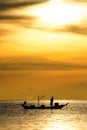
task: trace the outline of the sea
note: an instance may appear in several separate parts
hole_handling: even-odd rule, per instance
[[[22,106],[23,101],[0,101],[0,130],[87,130],[87,101],[81,100],[58,100],[55,102],[59,102],[59,104],[62,104],[69,103],[67,106],[60,110],[61,109],[55,110],[49,109],[37,110],[33,109],[29,110],[25,110]],[[49,105],[49,101],[47,100],[43,101],[40,102],[43,104]],[[37,101],[28,101],[28,103],[33,103],[37,104]]]

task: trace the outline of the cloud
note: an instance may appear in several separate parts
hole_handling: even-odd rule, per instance
[[[10,25],[12,24],[17,26],[18,28],[21,27],[34,29],[47,32],[52,33],[57,33],[55,34],[64,33],[71,33],[79,35],[86,36],[87,34],[87,21],[84,17],[84,21],[81,21],[85,23],[83,24],[81,24],[77,25],[79,24],[66,25],[64,26],[62,25],[59,27],[56,26],[56,27],[51,26],[51,24],[44,23],[44,21],[42,24],[39,20],[37,16],[29,16],[28,14],[28,16],[20,14],[19,15],[15,13],[16,14],[10,14],[6,13],[5,9],[6,10],[12,9],[16,8],[15,9],[19,8],[23,6],[31,6],[36,4],[43,3],[48,1],[50,0],[27,0],[23,1],[17,0],[15,3],[15,0],[7,0],[9,1],[5,0],[0,0],[0,10],[4,11],[4,13],[1,13],[0,16],[0,22],[4,24],[8,24]],[[9,35],[13,33],[16,33],[16,31],[13,31],[13,28],[10,28],[10,29],[6,27],[6,26],[2,28],[2,24],[1,23],[0,28],[1,28],[0,33],[2,36]],[[69,0],[69,2],[72,1],[79,2],[81,2],[83,1],[81,0],[77,1],[79,0]],[[87,2],[87,0],[84,0],[83,2],[86,2]],[[38,25],[34,23],[36,23],[37,21]],[[40,22],[40,24],[38,23]],[[18,30],[17,31],[18,33]]]
[[[75,25],[66,25],[61,28],[55,28],[54,31],[56,33],[62,32],[63,33],[73,33],[74,34],[86,36],[87,34],[87,25],[86,24],[84,25],[79,25],[75,24],[77,25],[73,24]]]
[[[31,28],[33,23],[34,23],[37,18],[38,17],[33,16],[29,16],[19,15],[1,15],[0,18],[0,23],[1,21],[0,28],[0,35],[5,36],[5,35],[9,35],[13,33],[17,33],[19,31],[17,30],[19,29],[15,30],[11,27],[14,25],[18,26],[18,28],[21,27],[24,27]],[[5,26],[5,24],[8,25],[10,26]],[[4,27],[3,25],[4,23]]]
[[[2,71],[17,70],[67,70],[82,69],[87,69],[87,65],[81,64],[68,63],[62,62],[58,62],[46,61],[44,60],[43,62],[38,59],[40,58],[37,58],[37,61],[32,61],[30,60],[29,62],[29,59],[25,60],[25,61],[17,59],[15,60],[8,59],[8,61],[6,58],[6,61],[1,58],[0,63],[0,70]]]
[[[64,0],[64,1],[68,2],[72,3],[70,2],[81,3],[87,3],[87,0]]]
[[[36,16],[27,16],[20,14],[18,15],[16,12],[15,14],[11,12],[9,13],[8,11],[12,9],[16,9],[16,10],[20,8],[20,7],[31,6],[37,4],[43,3],[49,1],[47,0],[32,0],[34,1],[30,0],[21,0],[23,1],[17,0],[18,1],[12,0],[13,1],[9,0],[8,1],[6,0],[0,0],[0,23],[1,21],[0,28],[0,35],[5,36],[5,35],[9,35],[13,33],[15,33],[17,32],[12,29],[14,28],[10,28],[7,26],[3,26],[3,24],[6,25],[4,24],[8,25],[7,24],[10,26],[11,25],[12,27],[12,25],[14,26],[15,25],[19,27],[17,28],[21,27],[32,28],[32,23],[33,25],[36,19],[37,19]],[[15,10],[14,11],[15,13]]]
[[[87,34],[87,24],[83,23],[85,24],[79,24],[81,25],[74,24],[57,27],[58,26],[54,27],[50,26],[52,25],[46,24],[43,26],[39,26],[39,23],[38,25],[34,24],[34,23],[38,21],[38,17],[32,16],[22,16],[18,15],[20,16],[13,15],[15,16],[9,15],[3,15],[5,16],[1,16],[0,19],[1,23],[7,23],[5,24],[9,23],[8,24],[10,23],[10,25],[13,24],[18,26],[19,27],[23,27],[28,29],[29,28],[38,30],[46,32],[59,34],[60,33],[72,33],[78,35],[86,36]],[[0,34],[4,35],[6,34],[10,34],[10,31],[12,35],[12,32],[16,33],[16,31],[11,30],[13,29],[9,30],[3,27],[0,32]]]
[[[77,34],[83,35],[87,35],[87,25],[85,26],[81,25],[83,26],[73,25],[69,25],[65,27],[65,31]]]
[[[30,16],[18,15],[1,15],[0,17],[0,21],[3,23],[9,23],[7,24],[11,23],[20,25],[20,23],[23,23],[22,27],[24,24],[24,23],[28,22],[26,23],[30,24],[30,21],[32,23],[38,18],[34,16]]]
[[[78,24],[74,25],[76,24],[69,25],[71,24],[63,26],[57,27],[53,27],[49,25],[48,26],[46,25],[48,27],[40,26],[33,26],[30,28],[36,29],[41,31],[45,31],[51,33],[57,33],[55,34],[59,33],[57,34],[62,33],[71,33],[79,35],[86,36],[87,34],[87,24],[81,25],[76,25]]]
[[[14,15],[3,15],[5,16],[1,15],[0,18],[0,20],[5,21],[3,20],[17,20],[26,19],[28,17],[22,16],[18,15],[20,16]],[[8,21],[6,21],[6,22],[7,22]]]
[[[16,0],[18,1],[12,0],[13,1],[9,0],[8,1],[6,0],[0,0],[0,11],[3,11],[11,9],[18,8],[26,6],[27,6],[31,5],[29,6],[41,3],[48,1],[49,0],[22,0],[24,1]]]
[[[87,0],[71,0],[76,2],[80,3],[78,2],[87,3]]]

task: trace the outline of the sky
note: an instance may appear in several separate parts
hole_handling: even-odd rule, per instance
[[[55,99],[76,99],[87,100],[87,93],[86,95],[87,89],[87,0],[0,0],[0,100],[23,100],[36,99],[39,94],[39,96],[46,95],[46,99],[51,98],[49,97],[54,95]]]

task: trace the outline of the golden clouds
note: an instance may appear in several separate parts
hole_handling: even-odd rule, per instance
[[[0,0],[0,78],[0,99],[22,99],[28,95],[33,96],[31,95],[37,96],[36,93],[39,95],[39,90],[40,90],[48,95],[53,95],[60,98],[64,97],[67,98],[82,99],[86,99],[86,95],[87,77],[87,46],[87,1],[69,0],[11,0]],[[67,93],[71,91],[71,89],[72,93]]]

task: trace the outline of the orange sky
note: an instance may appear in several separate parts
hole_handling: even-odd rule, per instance
[[[69,0],[33,0],[35,1],[29,0],[17,0],[15,3],[15,0],[10,1],[4,0],[5,1],[0,0],[0,78],[0,100],[6,100],[10,99],[15,100],[24,99],[28,99],[30,97],[35,98],[39,95],[46,94],[48,99],[52,94],[55,98],[62,99],[87,99],[86,93],[87,89],[87,43],[87,1]]]

